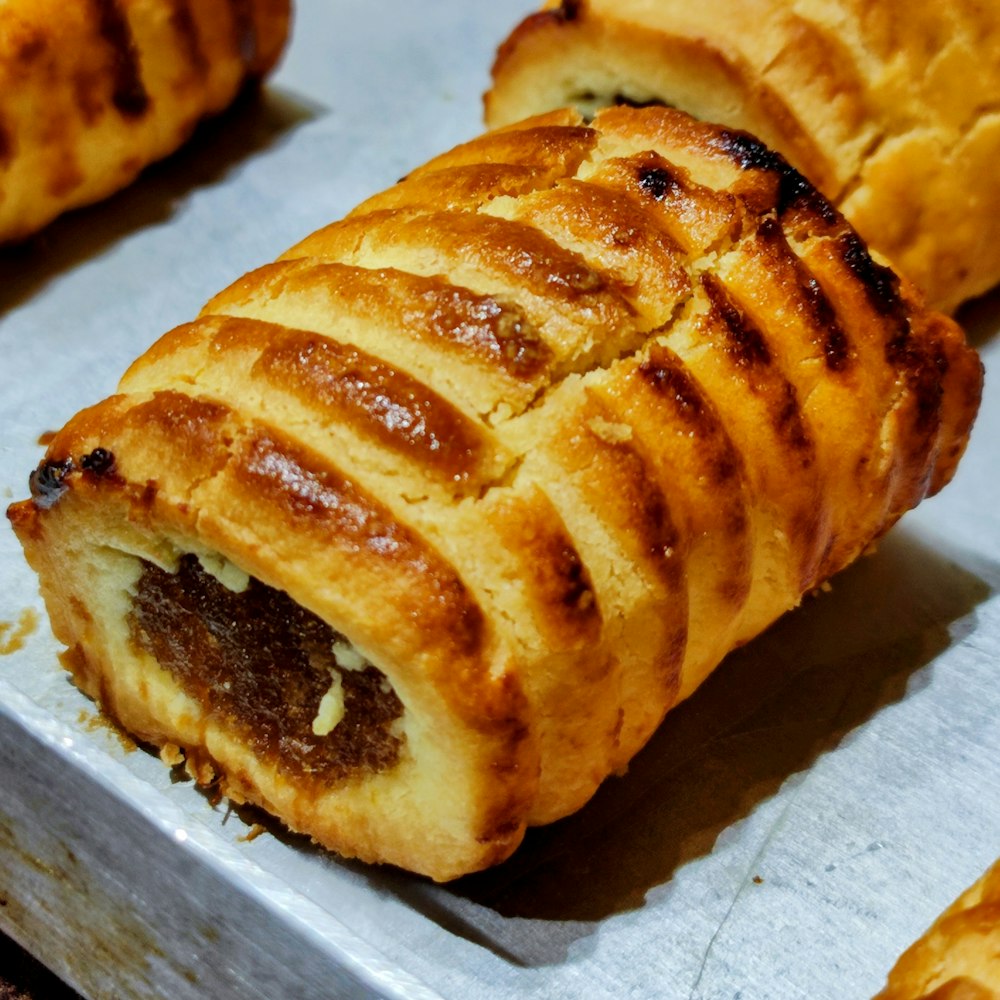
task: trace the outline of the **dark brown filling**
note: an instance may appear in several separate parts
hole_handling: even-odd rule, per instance
[[[622,106],[635,108],[658,107],[674,107],[661,99],[638,100],[622,93],[617,93],[613,95],[601,94],[591,90],[582,90],[570,96],[566,103],[575,106],[587,123],[591,123],[599,110],[615,106]]]
[[[402,705],[382,673],[370,665],[361,670],[339,669],[332,645],[344,637],[282,593],[252,578],[247,589],[237,594],[204,570],[194,555],[184,555],[175,574],[144,561],[128,621],[133,641],[150,653],[213,718],[236,730],[259,757],[276,762],[286,771],[332,781],[360,772],[381,772],[397,763],[402,740],[390,731],[391,723],[402,715]],[[341,675],[344,716],[327,736],[312,732],[321,701],[333,682],[333,671]]]

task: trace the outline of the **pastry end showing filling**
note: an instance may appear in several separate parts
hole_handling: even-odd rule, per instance
[[[207,716],[239,735],[260,759],[277,764],[283,771],[331,782],[388,770],[398,762],[403,738],[393,724],[403,715],[403,706],[383,673],[367,662],[342,635],[280,591],[249,577],[238,580],[208,571],[197,555],[182,555],[175,573],[143,560],[128,621],[132,641],[153,656],[204,709]]]

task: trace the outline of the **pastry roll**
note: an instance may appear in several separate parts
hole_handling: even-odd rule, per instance
[[[127,729],[235,800],[251,800],[341,854],[392,863],[445,881],[509,856],[530,824],[545,824],[580,808],[609,774],[623,770],[672,705],[689,695],[730,649],[747,641],[861,552],[906,510],[951,478],[978,405],[982,366],[951,319],[927,310],[803,177],[751,135],[699,123],[676,110],[611,108],[588,124],[566,110],[487,134],[435,159],[214,297],[195,321],[169,332],[128,369],[116,395],[79,414],[56,436],[31,480],[32,497],[9,508],[77,683]]]
[[[707,0],[550,0],[518,26],[499,49],[485,106],[489,125],[497,126],[568,104],[587,110],[618,102],[663,102],[707,120],[751,131],[785,156],[838,207],[862,236],[926,291],[930,305],[948,310],[1000,282],[1000,117],[995,99],[1000,92],[1000,6],[996,3],[942,3],[936,0]]]
[[[287,37],[290,0],[5,0],[0,6],[0,243],[19,240],[39,229],[66,210],[100,200],[130,183],[144,167],[180,147],[203,116],[221,111],[232,102],[246,80],[263,76],[276,63]]]
[[[958,897],[899,959],[889,976],[886,987],[874,1000],[1000,1000],[1000,860],[972,886]]]

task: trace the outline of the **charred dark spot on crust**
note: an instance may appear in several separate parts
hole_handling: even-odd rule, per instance
[[[556,553],[554,564],[554,572],[563,583],[560,599],[562,604],[569,608],[591,613],[595,608],[595,601],[589,575],[579,555],[573,546],[568,544],[561,547]]]
[[[869,304],[881,316],[885,318],[890,332],[886,342],[885,353],[887,361],[897,369],[914,371],[924,363],[923,352],[914,344],[910,316],[900,291],[900,279],[891,268],[877,263],[872,257],[864,241],[852,230],[841,235],[837,241],[837,249],[843,262],[863,286]]]
[[[195,556],[184,555],[175,574],[144,561],[128,622],[133,643],[150,653],[205,710],[210,717],[236,730],[257,754],[278,764],[283,771],[334,782],[360,772],[377,773],[392,767],[398,761],[402,740],[391,731],[391,723],[403,715],[403,706],[381,672],[372,666],[357,670],[339,668],[332,647],[344,637],[284,593],[252,579],[244,592],[235,593],[204,571]],[[328,735],[315,735],[312,726],[335,674],[339,675],[344,701],[344,716]]]
[[[526,569],[523,584],[537,612],[538,624],[555,649],[586,649],[598,640],[601,626],[601,616],[589,572],[561,518],[548,499],[535,490],[529,497],[509,497],[498,502],[490,519],[502,542],[509,551],[517,553]]]
[[[588,643],[597,637],[601,618],[589,572],[558,516],[546,508],[525,507],[511,512],[516,521],[514,530],[522,534],[520,546],[532,554],[535,570],[531,584],[534,594],[545,609],[546,627],[559,636],[559,643]]]
[[[612,481],[617,484],[617,500],[624,505],[626,523],[652,561],[660,577],[672,592],[682,586],[685,561],[682,538],[675,523],[671,507],[651,467],[651,463],[631,441],[610,441],[590,428],[590,434],[599,442],[603,454],[610,458],[609,475],[595,476],[588,487],[596,503],[604,499],[605,483]],[[614,415],[603,407],[597,412],[600,418],[614,420]]]
[[[807,430],[795,386],[786,380],[784,384],[783,397],[775,415],[775,424],[783,440],[795,450],[805,453],[803,464],[805,468],[811,465],[814,449],[812,440]]]
[[[815,448],[802,412],[795,386],[776,365],[772,364],[773,357],[764,333],[758,328],[719,280],[712,274],[707,273],[702,276],[702,284],[711,302],[710,314],[714,323],[725,331],[726,342],[725,349],[735,366],[742,370],[749,389],[766,401],[767,412],[772,425],[784,444],[799,453],[799,460],[804,468],[812,464]]]
[[[641,189],[657,201],[663,201],[670,194],[677,192],[680,188],[680,183],[675,174],[661,166],[640,168],[638,175],[638,182]]]
[[[29,488],[36,505],[45,508],[50,507],[69,488],[65,480],[74,467],[72,459],[68,458],[63,460],[45,460],[29,474]]]
[[[148,481],[134,498],[132,502],[140,509],[151,510],[155,505],[158,493],[158,484],[154,481]]]
[[[838,247],[841,258],[858,280],[863,284],[870,303],[881,315],[891,317],[903,315],[903,305],[899,292],[899,279],[891,269],[875,262],[863,240],[855,232],[851,231],[841,235],[838,240]]]
[[[60,460],[45,460],[29,475],[29,487],[32,498],[36,506],[42,509],[50,509],[69,488],[66,478],[74,468],[72,457]]]
[[[12,63],[17,66],[27,67],[39,60],[51,49],[51,38],[43,29],[37,28],[34,30],[30,30],[24,37],[14,40],[13,50],[10,55]]]
[[[777,209],[779,215],[784,215],[794,208],[801,208],[817,216],[829,225],[838,225],[841,221],[840,214],[830,201],[822,195],[816,187],[803,175],[786,163],[785,168],[781,171]]]
[[[720,280],[713,274],[707,272],[701,276],[701,283],[711,303],[712,310],[728,332],[728,351],[737,363],[744,366],[765,366],[771,364],[772,356],[763,333],[753,322],[733,298]]]
[[[711,458],[710,465],[715,483],[720,484],[731,481],[739,475],[742,468],[742,464],[735,452],[728,448]]]
[[[909,317],[904,315],[900,317],[894,326],[894,334],[887,340],[885,352],[886,358],[890,365],[900,370],[915,370],[923,364],[924,359],[921,351],[914,345]]]
[[[871,303],[882,315],[890,315],[899,311],[901,302],[898,291],[899,283],[897,276],[888,268],[875,262],[862,239],[854,231],[842,235],[838,240],[842,259],[852,272],[864,285]]]
[[[936,350],[933,357],[924,352],[913,350],[907,353],[907,385],[912,396],[915,416],[914,429],[921,435],[933,433],[940,420],[941,403],[944,395],[944,391],[942,379],[947,368],[947,361]]]
[[[851,360],[850,344],[846,334],[840,324],[832,304],[815,276],[810,276],[801,285],[813,318],[817,326],[824,330],[823,349],[824,360],[828,369],[835,372],[840,372],[847,369]]]
[[[663,363],[657,359],[651,358],[638,366],[639,374],[661,395],[673,400],[680,416],[690,423],[697,424],[708,416],[703,395],[697,388],[688,374],[676,365]]]
[[[680,363],[672,361],[668,352],[653,351],[649,359],[639,366],[638,372],[656,392],[673,403],[675,415],[687,424],[698,435],[706,439],[714,438],[711,455],[707,463],[713,483],[721,485],[741,476],[743,469],[742,461],[699,385]]]
[[[679,585],[681,581],[680,575],[683,571],[683,560],[676,556],[682,540],[662,490],[649,478],[647,491],[641,498],[639,511],[640,521],[649,540],[648,550],[666,572],[668,579],[675,585]]]
[[[584,5],[583,0],[563,0],[555,13],[558,18],[564,22],[573,22],[579,19],[583,13]]]
[[[81,469],[97,476],[103,476],[113,472],[115,465],[115,459],[113,453],[106,449],[99,447],[89,453],[82,456],[79,462]]]
[[[673,424],[672,416],[690,429],[684,436],[692,439],[699,471],[698,482],[712,502],[719,505],[721,528],[729,543],[726,558],[729,571],[726,576],[733,595],[725,599],[735,605],[742,604],[750,590],[749,521],[746,507],[745,470],[742,459],[714,409],[711,400],[673,352],[661,345],[654,345],[647,360],[638,366],[637,374],[674,409],[667,426]],[[680,427],[673,427],[675,433],[684,433]]]
[[[944,395],[944,390],[939,380],[933,372],[929,370],[918,381],[914,389],[917,400],[917,414],[916,427],[919,432],[928,432],[937,427],[940,421],[941,405]]]
[[[815,187],[808,179],[788,163],[786,159],[750,133],[722,128],[710,141],[710,145],[727,155],[743,170],[761,170],[776,174],[779,178],[778,214],[783,215],[793,207],[807,208],[821,217],[826,223],[833,224],[839,222],[840,216],[836,209]]]
[[[145,114],[151,102],[142,80],[138,51],[126,16],[118,0],[90,0],[95,5],[99,33],[112,50],[112,71],[113,77],[112,104],[123,116],[137,118]]]
[[[832,371],[844,371],[851,360],[850,342],[841,325],[834,307],[818,280],[805,264],[790,248],[783,228],[775,218],[763,219],[756,236],[791,265],[798,288],[801,292],[808,320],[815,331],[822,331],[822,351],[827,368]]]
[[[781,173],[788,165],[784,158],[750,133],[734,130],[722,129],[710,141],[710,145],[723,151],[728,155],[744,170],[757,169]]]
[[[519,832],[524,822],[519,818],[510,818],[496,823],[485,833],[477,837],[477,842],[483,844],[487,844],[497,840],[503,840]]]

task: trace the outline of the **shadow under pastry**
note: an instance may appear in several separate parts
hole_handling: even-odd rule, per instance
[[[529,967],[562,962],[572,944],[592,934],[601,920],[643,907],[650,892],[669,883],[682,865],[711,853],[717,839],[856,730],[865,726],[882,710],[909,697],[931,682],[926,668],[974,626],[975,609],[995,592],[1000,567],[987,568],[991,584],[899,527],[882,542],[876,555],[862,560],[836,578],[830,591],[810,597],[750,644],[732,654],[692,697],[672,711],[624,776],[607,780],[585,809],[551,826],[531,830],[518,852],[500,867],[440,887],[401,873],[388,875],[395,891],[419,912],[455,935],[490,949],[508,962]]]
[[[250,85],[228,110],[201,122],[190,139],[179,150],[146,168],[132,184],[101,202],[67,212],[28,240],[0,248],[0,316],[25,302],[57,276],[85,262],[134,231],[169,220],[179,202],[195,190],[218,183],[238,166],[284,140],[290,132],[325,113],[323,107],[281,88]]]

